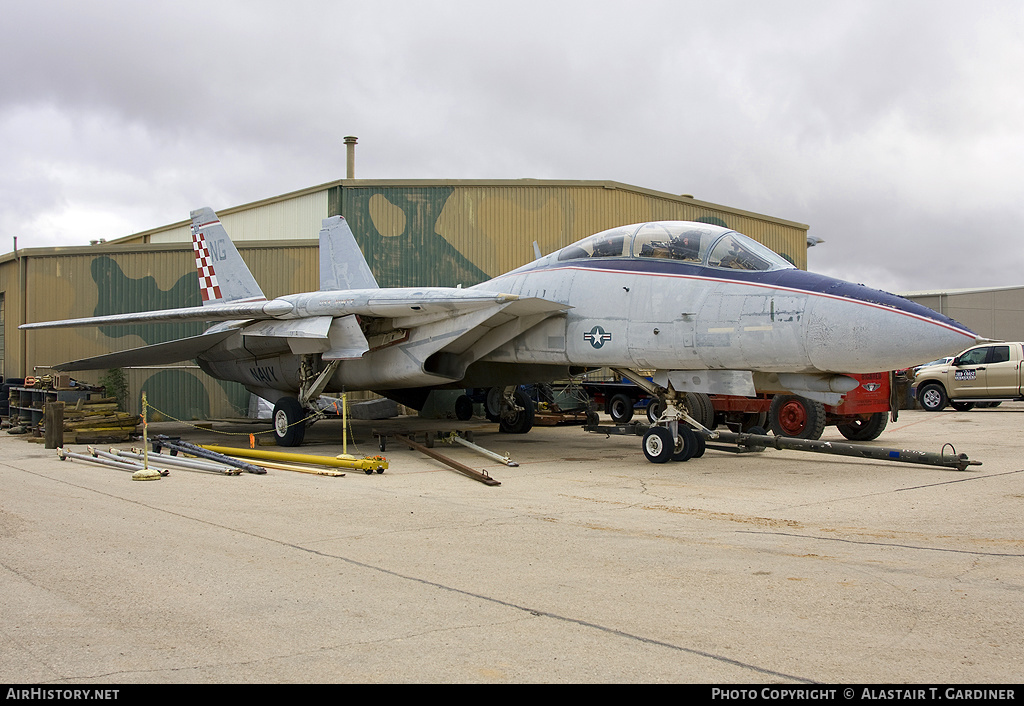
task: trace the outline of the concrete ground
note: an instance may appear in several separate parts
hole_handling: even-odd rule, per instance
[[[965,471],[779,451],[737,456],[714,450],[691,462],[654,465],[644,460],[637,438],[588,434],[576,427],[536,428],[525,436],[500,435],[493,424],[474,423],[478,444],[509,454],[520,466],[511,469],[458,446],[437,449],[498,479],[501,486],[486,486],[390,441],[387,473],[336,478],[282,471],[232,477],[177,470],[157,481],[133,482],[126,472],[67,460],[18,436],[0,435],[0,681],[17,683],[402,682],[933,682],[950,683],[1019,682],[1024,668],[1024,511],[1024,404],[1004,404],[996,409],[938,413],[904,412],[874,444],[938,452],[946,442],[984,464]],[[215,425],[235,437],[173,425],[151,425],[151,432],[178,433],[192,440],[246,445],[250,427]],[[305,453],[340,454],[340,423],[323,422],[309,430]],[[358,452],[379,452],[366,423],[356,430]],[[832,427],[825,438],[843,440]]]

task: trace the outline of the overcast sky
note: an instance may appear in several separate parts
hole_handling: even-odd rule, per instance
[[[399,1],[163,2],[0,0],[5,31],[0,60],[0,253],[19,248],[88,244],[183,220],[196,206],[229,207],[345,177],[344,135],[358,135],[357,177],[389,179],[553,179],[614,180],[807,223],[825,243],[809,251],[809,269],[894,291],[1024,284],[1024,2],[866,1],[620,2],[555,0],[504,2]]]

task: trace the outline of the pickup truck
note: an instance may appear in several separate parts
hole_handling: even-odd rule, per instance
[[[942,410],[949,404],[956,410],[967,411],[976,406],[993,406],[1005,400],[1024,400],[1021,384],[1021,365],[1024,360],[1024,345],[1020,342],[1002,342],[975,346],[964,351],[947,364],[932,365],[922,368],[917,372],[914,383],[916,398],[924,410],[934,412]]]

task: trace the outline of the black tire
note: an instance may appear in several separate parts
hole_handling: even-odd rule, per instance
[[[931,412],[938,412],[945,408],[948,401],[948,397],[942,385],[935,383],[929,383],[920,387],[917,391],[917,398],[923,410]]]
[[[696,442],[696,448],[691,458],[700,458],[705,454],[706,448],[706,438],[699,432],[694,429],[694,434]]]
[[[492,422],[500,422],[501,412],[502,388],[492,387],[487,390],[485,397],[484,410],[486,418]]]
[[[715,410],[709,396],[704,393],[695,393],[703,410],[699,420],[702,425],[709,430],[715,429]]]
[[[275,405],[272,417],[275,440],[279,446],[290,447],[298,446],[303,442],[305,431],[305,423],[300,422],[308,415],[295,397],[282,397]]]
[[[889,418],[888,413],[882,412],[873,413],[867,420],[860,419],[847,423],[837,425],[839,432],[846,438],[852,441],[870,441],[878,438],[887,425]]]
[[[456,400],[454,405],[455,409],[456,418],[461,421],[466,421],[472,418],[473,414],[473,401],[468,395],[460,395]]]
[[[770,428],[776,436],[815,440],[820,439],[825,425],[825,412],[824,407],[821,403],[796,395],[777,395],[773,398],[768,415]]]
[[[644,454],[649,461],[653,463],[665,463],[673,457],[675,451],[674,446],[674,441],[671,433],[666,427],[652,427],[643,435],[642,447]]]
[[[665,409],[666,404],[664,399],[660,397],[651,397],[646,409],[646,414],[649,422],[652,424],[656,423]]]
[[[608,412],[615,424],[626,424],[630,422],[634,414],[633,401],[627,394],[615,394],[609,401],[608,406]]]
[[[763,435],[767,432],[765,430],[768,424],[768,412],[757,412],[755,413],[744,413],[740,425],[740,431],[744,433],[758,433]],[[760,432],[755,432],[754,429],[760,429]]]
[[[954,410],[959,411],[969,411],[975,407],[975,403],[971,402],[967,402],[951,401],[949,406],[952,406]]]
[[[535,420],[535,412],[532,400],[521,389],[516,389],[514,393],[514,399],[517,406],[523,408],[519,410],[503,410],[499,424],[499,430],[504,433],[525,434],[531,430]]]
[[[678,430],[678,437],[672,457],[672,461],[687,461],[695,456],[698,450],[697,434],[691,428],[680,426]]]

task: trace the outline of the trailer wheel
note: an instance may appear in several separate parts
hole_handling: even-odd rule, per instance
[[[740,425],[740,432],[754,434],[756,429],[761,429],[760,435],[766,434],[765,428],[768,423],[768,412],[759,412],[755,413],[743,413]]]
[[[299,422],[304,419],[306,415],[302,406],[296,398],[290,397],[282,397],[275,405],[272,417],[274,435],[277,445],[287,447],[299,446],[304,438],[305,424]]]
[[[461,421],[466,421],[472,418],[473,412],[473,403],[471,398],[466,395],[461,395],[456,399],[454,407],[456,416],[456,418]]]
[[[652,427],[644,434],[642,445],[644,454],[649,461],[653,463],[665,463],[675,454],[674,441],[671,433],[666,427]]]
[[[515,389],[514,394],[515,405],[523,409],[517,410],[503,410],[499,424],[499,430],[504,433],[524,434],[530,431],[534,424],[535,414],[533,402],[521,389]]]
[[[630,422],[634,413],[632,400],[628,395],[620,393],[613,396],[610,400],[608,406],[608,410],[613,422],[617,424],[626,424]]]
[[[647,417],[650,423],[653,424],[660,418],[666,407],[666,403],[664,399],[660,397],[651,397],[646,410]]]
[[[816,440],[821,437],[825,424],[825,410],[822,404],[806,398],[794,395],[776,395],[773,399],[769,409],[769,422],[771,429],[776,436]]]
[[[870,441],[878,438],[887,425],[889,417],[888,413],[878,412],[873,414],[867,419],[858,419],[851,422],[837,425],[839,432],[846,438],[852,441]]]
[[[934,412],[940,411],[946,406],[948,399],[945,391],[943,387],[936,383],[930,383],[924,385],[918,389],[917,394],[918,400],[921,406],[925,411]]]

